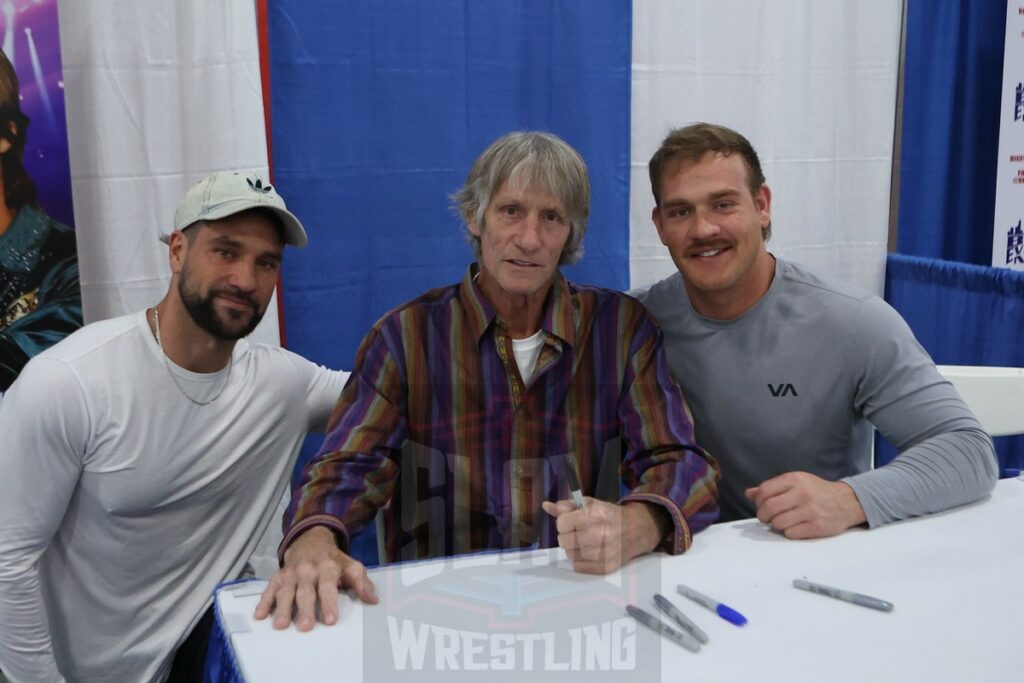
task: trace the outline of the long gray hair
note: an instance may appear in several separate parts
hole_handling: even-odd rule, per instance
[[[583,253],[583,241],[589,216],[590,190],[587,168],[579,153],[556,135],[542,132],[513,132],[503,136],[490,145],[476,160],[469,171],[464,186],[452,195],[453,207],[462,217],[467,240],[473,248],[476,257],[480,259],[480,238],[469,231],[470,223],[484,230],[484,215],[491,198],[505,181],[519,188],[536,183],[557,198],[565,209],[570,229],[570,235],[561,255],[560,265],[577,262]]]

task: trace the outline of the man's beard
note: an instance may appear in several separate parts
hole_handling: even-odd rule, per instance
[[[260,312],[258,305],[250,296],[234,291],[223,289],[212,290],[204,296],[197,291],[189,287],[189,270],[183,267],[178,287],[180,297],[189,315],[199,327],[216,338],[226,341],[235,341],[249,335],[257,326],[262,319],[265,312]],[[221,316],[214,307],[214,298],[220,293],[228,294],[233,298],[246,301],[252,307],[252,315],[246,325],[237,329],[232,329],[226,326]]]

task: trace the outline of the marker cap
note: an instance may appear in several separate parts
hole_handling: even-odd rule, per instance
[[[738,626],[741,626],[747,623],[747,618],[738,612],[723,604],[719,604],[716,609],[717,614],[722,618]]]

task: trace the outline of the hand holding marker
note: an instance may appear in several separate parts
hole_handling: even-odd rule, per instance
[[[563,455],[563,461],[568,481],[569,491],[571,497],[576,505],[577,509],[582,510],[585,506],[585,502],[582,493],[582,487],[578,471],[572,454],[568,453]]]

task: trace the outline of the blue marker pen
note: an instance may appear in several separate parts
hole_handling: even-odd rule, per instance
[[[723,604],[684,585],[681,584],[676,587],[679,593],[709,610],[714,612],[723,619],[738,626],[741,626],[747,623],[747,618],[735,610]]]

